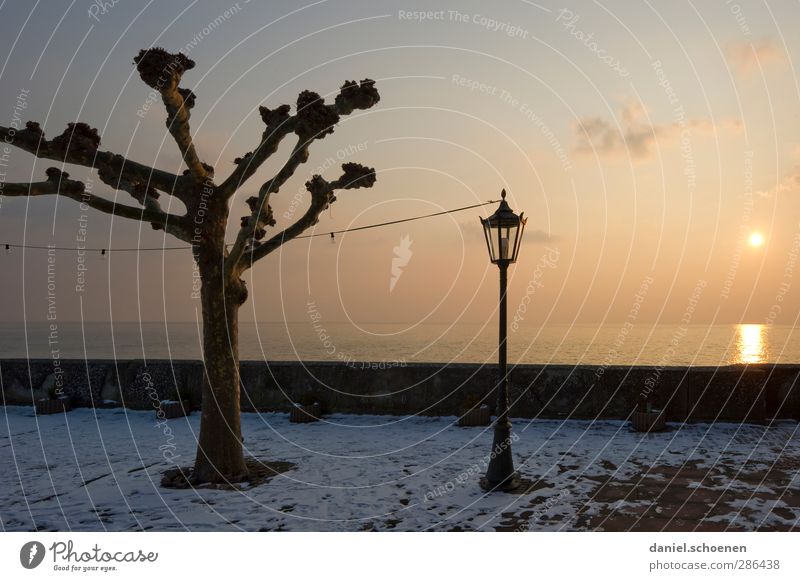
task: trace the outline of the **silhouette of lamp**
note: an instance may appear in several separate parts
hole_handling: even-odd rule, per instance
[[[502,199],[495,213],[489,217],[481,220],[486,240],[490,261],[498,266],[500,275],[499,336],[499,375],[496,387],[497,399],[493,446],[487,471],[479,483],[485,491],[512,491],[520,485],[519,479],[514,469],[511,445],[511,423],[509,417],[509,388],[507,364],[507,277],[508,265],[516,262],[524,229],[527,219],[520,215],[515,214],[506,201],[506,191],[502,190]]]

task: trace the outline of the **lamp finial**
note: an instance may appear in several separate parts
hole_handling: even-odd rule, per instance
[[[501,194],[502,199],[504,200],[506,196],[506,190],[504,189],[502,189]]]

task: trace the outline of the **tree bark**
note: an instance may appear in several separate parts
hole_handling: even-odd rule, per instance
[[[199,441],[193,476],[195,483],[209,483],[241,482],[247,478],[248,472],[244,461],[240,417],[240,386],[238,340],[238,310],[243,301],[243,288],[238,276],[232,279],[225,272],[221,255],[217,252],[205,252],[201,249],[198,261],[202,285],[201,292],[203,323],[203,342],[204,376],[202,392],[202,408]]]

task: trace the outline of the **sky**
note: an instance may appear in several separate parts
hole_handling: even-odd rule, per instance
[[[137,76],[132,61],[139,49],[157,46],[187,53],[197,64],[181,83],[198,95],[191,122],[195,145],[220,180],[233,170],[233,159],[253,149],[263,129],[257,107],[293,103],[304,88],[333,97],[345,79],[375,78],[382,99],[377,106],[342,119],[334,134],[314,144],[309,161],[272,200],[279,227],[306,207],[304,183],[315,172],[334,180],[342,162],[353,161],[377,168],[375,187],[343,192],[315,228],[322,233],[496,200],[505,187],[511,207],[529,217],[519,260],[510,270],[509,308],[526,307],[525,324],[726,323],[794,324],[800,308],[800,273],[795,271],[800,247],[800,86],[796,73],[800,41],[789,24],[798,22],[800,7],[796,2],[574,2],[393,2],[379,1],[255,2],[196,1],[39,2],[5,1],[0,10],[0,124],[9,125],[16,118],[38,120],[51,138],[78,119],[98,128],[104,148],[173,172],[183,171],[176,147],[166,132],[163,108]],[[346,235],[293,241],[258,264],[248,275],[249,300],[240,313],[243,321],[307,321],[310,302],[329,321],[360,323],[483,322],[497,314],[497,269],[489,263],[479,219],[495,209],[488,207]],[[63,321],[195,321],[199,309],[190,254],[182,250],[89,254],[82,263],[75,252],[58,252],[50,263],[47,251],[14,249],[0,258],[0,322],[45,321],[54,302]],[[183,244],[140,223],[82,211],[68,198],[0,198],[0,243],[75,247],[83,231],[90,248],[162,248]],[[40,180],[53,163],[13,149],[2,167],[5,182]],[[235,197],[230,238],[246,208],[243,202],[286,159],[290,140]],[[116,196],[94,177],[94,194]],[[72,178],[87,180],[87,168],[70,167]],[[391,268],[399,253],[406,257],[398,278]]]

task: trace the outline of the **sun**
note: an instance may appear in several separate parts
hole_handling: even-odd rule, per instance
[[[755,247],[759,247],[763,245],[765,241],[764,236],[759,232],[752,232],[749,237],[749,242],[750,246]]]

